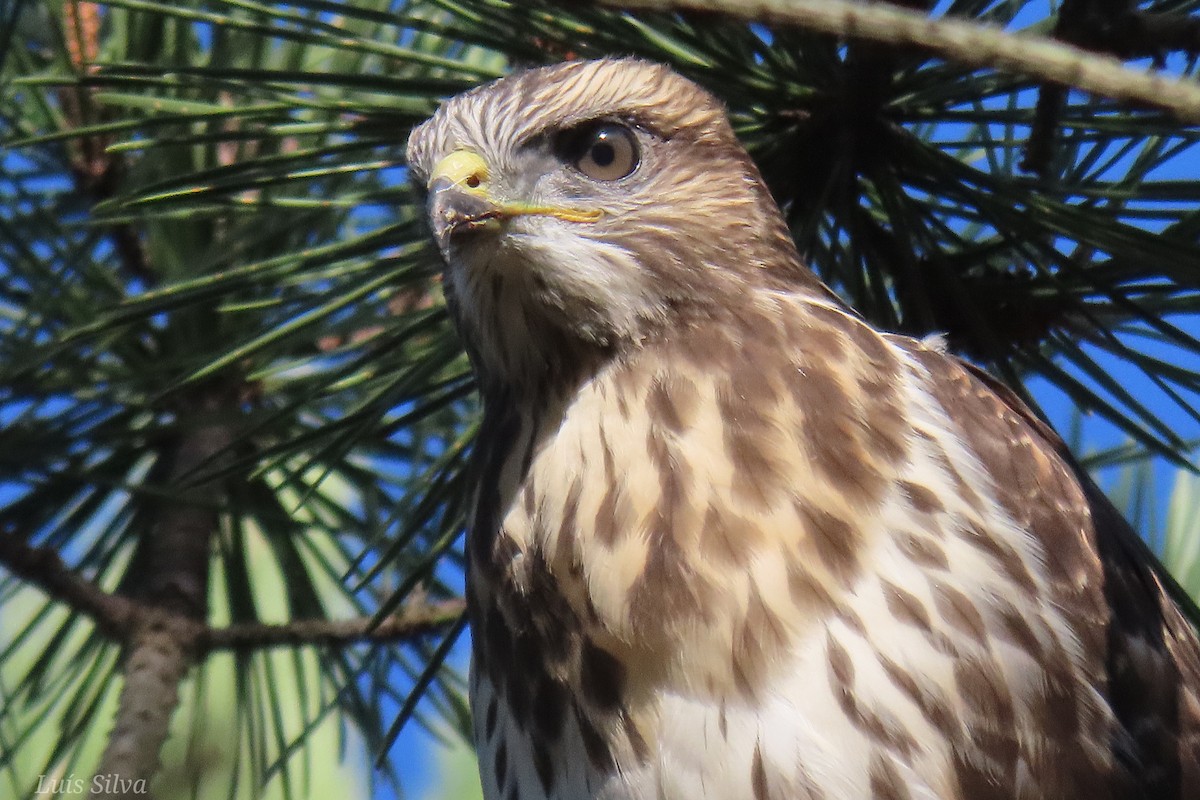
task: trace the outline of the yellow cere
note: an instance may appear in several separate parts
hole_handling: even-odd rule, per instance
[[[444,178],[449,180],[453,184],[467,191],[474,191],[478,192],[488,177],[488,167],[483,158],[476,153],[468,150],[458,150],[449,154],[437,164],[431,174],[429,182],[430,187],[437,180]]]

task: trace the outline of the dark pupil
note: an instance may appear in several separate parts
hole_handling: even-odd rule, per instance
[[[615,159],[615,148],[609,142],[602,140],[595,141],[591,148],[590,154],[594,162],[599,166],[606,167],[612,164]]]

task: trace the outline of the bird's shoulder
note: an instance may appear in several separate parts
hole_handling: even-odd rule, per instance
[[[1174,788],[1200,782],[1200,638],[1196,626],[1200,619],[1193,600],[1174,581],[1145,543],[1072,455],[1063,441],[1013,390],[982,369],[950,355],[909,345],[928,377],[932,393],[989,474],[997,501],[1040,545],[1046,556],[1045,571],[1056,605],[1066,610],[1086,652],[1097,654],[1098,683],[1121,731],[1114,739],[1118,757],[1140,776],[1143,786],[1157,787],[1155,796],[1174,796]]]

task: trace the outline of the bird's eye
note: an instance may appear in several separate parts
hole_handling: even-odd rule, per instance
[[[640,151],[636,135],[626,126],[612,122],[601,122],[570,132],[563,143],[565,156],[586,176],[598,181],[613,181],[626,177],[638,167],[640,160]]]

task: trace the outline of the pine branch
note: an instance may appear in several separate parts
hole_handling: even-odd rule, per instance
[[[1093,53],[1107,53],[1122,59],[1153,57],[1156,67],[1161,68],[1165,52],[1180,51],[1194,56],[1200,50],[1200,19],[1173,13],[1159,13],[1138,10],[1132,0],[1064,0],[1053,33],[1055,39]],[[1035,111],[1035,118],[1026,147],[1021,169],[1044,176],[1048,173],[1055,150],[1060,115],[1067,101],[1067,88],[1060,86],[1041,86]]]
[[[129,641],[123,668],[123,683],[114,724],[95,775],[110,778],[98,786],[94,783],[90,798],[113,800],[146,796],[145,787],[159,770],[160,753],[169,733],[169,724],[179,700],[179,687],[191,666],[194,654],[187,626],[173,625],[174,619],[164,616],[139,627]]]
[[[946,18],[934,19],[920,13],[882,3],[865,4],[846,0],[601,0],[603,5],[630,10],[715,12],[751,21],[799,26],[827,34],[920,48],[965,65],[991,68],[1077,89],[1123,102],[1164,110],[1185,122],[1200,123],[1200,86],[1156,72],[1143,73],[1126,67],[1121,61],[1038,36],[1011,33],[992,27]]]
[[[336,646],[363,643],[383,644],[410,641],[419,636],[438,632],[451,626],[465,611],[464,600],[413,601],[403,606],[400,611],[381,620],[365,617],[341,620],[319,619],[295,620],[280,624],[238,623],[227,626],[210,626],[177,614],[165,613],[143,603],[106,592],[65,565],[54,549],[29,545],[15,536],[2,536],[0,540],[0,563],[11,573],[93,620],[104,634],[118,642],[128,642],[139,630],[152,628],[171,629],[178,640],[187,642],[198,658],[214,651],[259,649],[286,646],[296,647],[316,645]]]
[[[1125,59],[1151,57],[1160,62],[1167,52],[1181,52],[1191,55],[1200,54],[1200,19],[1183,14],[1138,9],[1135,0],[1064,0],[1059,13],[1059,19],[1055,34],[1057,38],[1091,51],[1106,52]]]
[[[333,646],[360,643],[387,643],[410,640],[421,635],[437,632],[454,624],[465,612],[465,602],[459,598],[437,602],[414,602],[405,606],[397,613],[380,620],[365,617],[348,620],[299,620],[277,625],[255,624],[236,624],[221,628],[206,628],[199,641],[199,646],[206,651],[255,649],[284,646],[321,645]]]
[[[138,596],[151,610],[129,637],[123,671],[124,680],[114,723],[96,774],[120,777],[116,786],[105,786],[91,793],[92,798],[117,798],[130,796],[123,786],[145,786],[159,770],[160,751],[168,736],[170,720],[179,701],[178,687],[196,658],[191,625],[168,624],[174,614],[200,625],[206,617],[211,540],[218,527],[222,485],[217,479],[188,484],[198,469],[228,454],[236,435],[230,423],[222,421],[222,415],[232,404],[220,387],[204,387],[181,403],[182,414],[197,415],[203,421],[181,435],[172,452],[170,482],[174,486],[186,486],[177,499],[161,508],[153,525],[143,533],[139,546]]]
[[[0,563],[13,575],[40,588],[47,594],[92,619],[103,633],[113,639],[124,640],[136,617],[144,611],[137,602],[105,592],[95,584],[68,568],[55,551],[49,548],[31,546],[14,535],[0,536]]]

